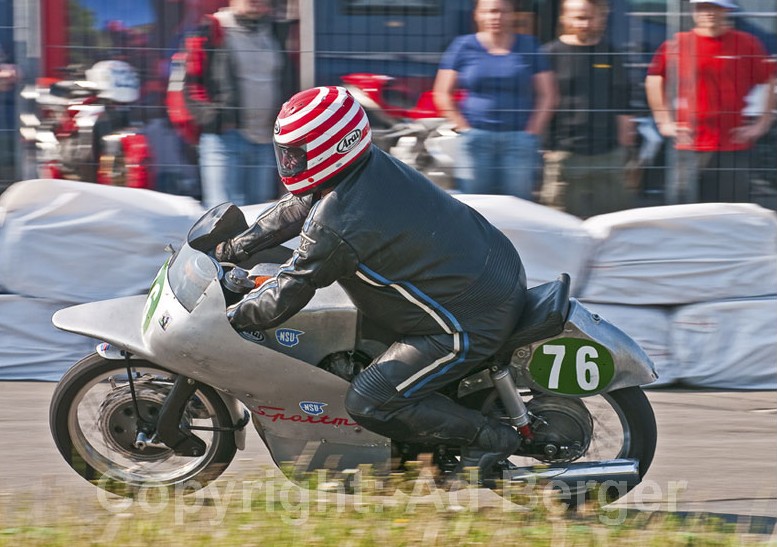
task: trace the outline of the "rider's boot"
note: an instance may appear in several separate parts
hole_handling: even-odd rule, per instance
[[[489,420],[483,426],[472,444],[461,448],[461,458],[454,474],[459,478],[470,468],[476,468],[478,485],[486,485],[499,477],[500,471],[508,465],[504,462],[519,449],[522,440],[520,435],[513,427],[494,420]],[[469,476],[463,478],[468,481]]]

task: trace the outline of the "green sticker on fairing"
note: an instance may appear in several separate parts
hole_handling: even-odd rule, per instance
[[[143,332],[146,331],[155,312],[163,291],[166,279],[166,276],[169,264],[169,258],[161,268],[158,273],[149,291],[143,312],[144,320],[142,328]]]
[[[614,377],[614,363],[611,353],[603,346],[593,341],[573,338],[558,338],[550,341],[536,348],[528,368],[532,377],[540,386],[557,393],[575,395],[598,392],[607,387]]]

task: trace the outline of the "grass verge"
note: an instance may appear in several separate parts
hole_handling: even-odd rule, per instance
[[[197,546],[202,545],[280,546],[321,545],[356,546],[391,545],[535,545],[542,546],[579,545],[716,546],[768,544],[769,536],[741,534],[736,525],[705,516],[679,517],[664,513],[630,512],[622,508],[602,507],[595,499],[571,513],[537,487],[524,489],[509,502],[490,491],[470,487],[452,491],[439,490],[430,476],[419,473],[379,482],[364,474],[356,485],[328,482],[321,476],[306,478],[317,489],[302,489],[272,468],[254,478],[225,477],[201,490],[150,488],[140,492],[133,498],[120,498],[95,487],[93,496],[80,496],[54,487],[44,496],[0,492],[0,546],[163,545]]]

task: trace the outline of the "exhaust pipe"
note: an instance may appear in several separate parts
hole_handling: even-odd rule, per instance
[[[576,462],[560,465],[540,465],[529,467],[521,467],[504,470],[503,478],[510,483],[548,484],[552,487],[560,487],[573,493],[581,491],[586,491],[596,486],[602,486],[608,488],[616,488],[624,494],[641,481],[639,470],[638,461],[631,459],[615,459],[595,462]]]

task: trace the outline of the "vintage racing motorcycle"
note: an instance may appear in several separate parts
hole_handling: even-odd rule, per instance
[[[187,238],[162,266],[148,294],[82,304],[57,311],[52,320],[58,328],[104,341],[95,351],[74,365],[59,382],[50,405],[50,426],[57,447],[68,463],[82,476],[111,491],[132,495],[145,486],[206,484],[220,475],[245,443],[246,427],[252,422],[274,460],[291,478],[324,469],[334,477],[369,463],[376,474],[388,474],[428,453],[443,477],[457,465],[458,447],[404,445],[360,427],[346,412],[343,401],[350,381],[398,337],[381,329],[360,314],[337,283],[320,291],[303,310],[279,327],[255,332],[235,332],[224,311],[292,254],[285,246],[263,252],[250,264],[220,263],[211,256],[216,244],[247,229],[246,217],[235,205],[223,204],[208,211],[191,229]],[[598,484],[616,485],[610,498],[620,497],[642,480],[652,461],[657,440],[654,413],[640,386],[657,379],[651,360],[631,338],[569,296],[569,277],[564,273],[555,281],[530,289],[527,309],[510,339],[478,371],[443,390],[447,396],[517,427],[525,439],[503,473],[507,484],[539,480],[567,487],[578,495]]]
[[[111,185],[144,188],[151,187],[151,176],[148,164],[151,153],[146,137],[133,120],[132,107],[141,98],[141,82],[137,70],[123,60],[103,60],[84,70],[80,66],[68,67],[69,78],[55,81],[44,80],[45,85],[27,86],[21,93],[27,111],[20,115],[20,134],[36,166],[37,175],[42,178],[57,178],[95,182]]]

